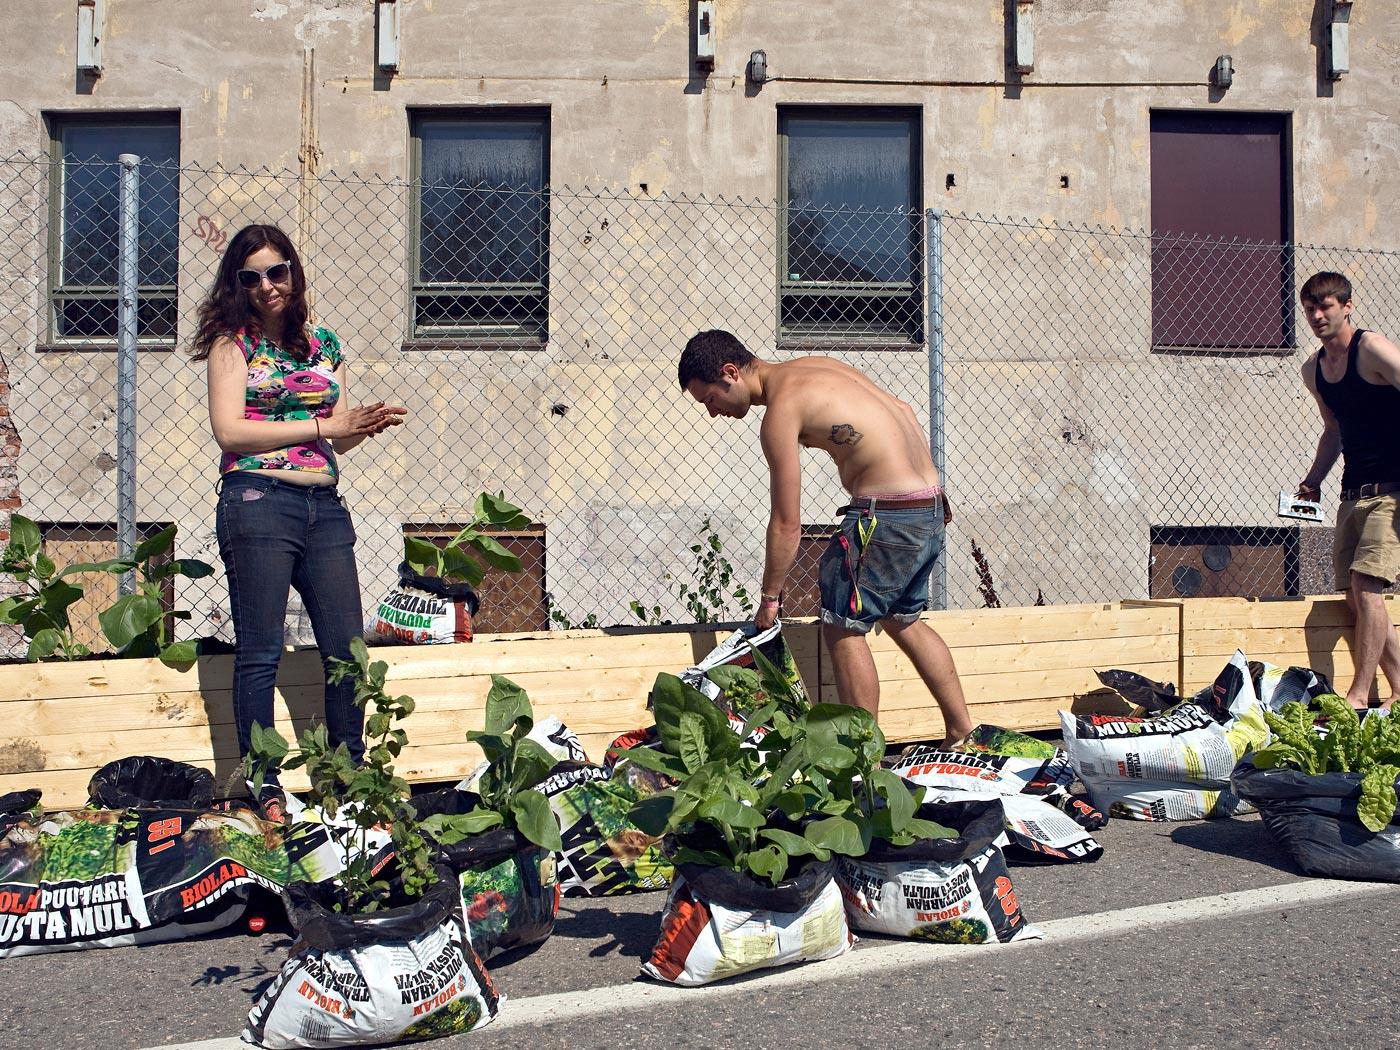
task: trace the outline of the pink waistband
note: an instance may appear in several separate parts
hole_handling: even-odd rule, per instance
[[[929,487],[910,492],[898,493],[874,493],[864,494],[861,499],[872,499],[882,502],[895,502],[933,498],[942,495],[941,485],[934,485]]]

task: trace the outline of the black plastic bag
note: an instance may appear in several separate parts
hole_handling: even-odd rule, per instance
[[[485,959],[506,951],[542,943],[552,934],[558,907],[559,892],[556,862],[552,852],[530,842],[513,829],[496,828],[451,844],[432,842],[443,862],[457,878],[474,948]],[[410,799],[420,821],[436,814],[459,815],[472,811],[478,802],[473,792],[453,788],[424,794]]]
[[[1323,877],[1400,882],[1400,810],[1380,832],[1373,833],[1358,821],[1357,812],[1361,777],[1360,773],[1328,773],[1313,776],[1293,769],[1256,769],[1250,756],[1239,762],[1230,779],[1234,791],[1242,798],[1254,804],[1274,839],[1307,874]]]
[[[90,779],[88,791],[90,805],[103,809],[158,808],[205,810],[211,808],[215,787],[214,777],[208,770],[166,758],[147,756],[133,756],[111,762],[97,770]]]
[[[1144,709],[1149,715],[1161,713],[1180,703],[1181,699],[1172,683],[1157,683],[1136,672],[1120,669],[1113,669],[1095,673],[1103,685],[1117,693],[1130,703]]]
[[[812,902],[832,878],[835,870],[835,860],[823,861],[810,861],[800,867],[795,875],[791,875],[775,885],[745,873],[738,873],[726,868],[681,863],[676,867],[695,894],[709,902],[738,911],[760,910],[791,913],[800,911]]]

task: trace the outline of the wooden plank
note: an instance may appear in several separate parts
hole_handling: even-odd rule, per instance
[[[1234,598],[1188,599],[1181,602],[1185,635],[1201,630],[1348,626],[1354,619],[1343,598],[1335,595],[1273,601],[1262,601]],[[1400,622],[1400,603],[1395,595],[1383,595],[1393,623]]]
[[[1256,658],[1281,666],[1306,666],[1324,674],[1336,689],[1346,689],[1356,671],[1349,651],[1342,649],[1332,653],[1307,652],[1263,654]],[[1186,693],[1194,692],[1211,684],[1224,666],[1225,661],[1217,657],[1197,657],[1186,661]],[[1375,680],[1377,689],[1384,691],[1372,695],[1388,695],[1388,687],[1378,671]]]
[[[968,704],[1032,702],[1070,697],[1098,691],[1103,689],[1091,669],[1080,669],[1061,671],[1029,671],[996,675],[960,676]],[[905,679],[898,681],[881,681],[881,713],[918,707],[934,707],[934,702],[926,686],[918,679]],[[1133,669],[1156,681],[1164,681],[1177,668],[1174,660],[1155,664],[1136,665]]]
[[[1307,652],[1313,651],[1328,652],[1341,648],[1351,650],[1354,634],[1352,627],[1333,626],[1317,627],[1201,630],[1192,632],[1184,638],[1183,655],[1187,657],[1228,657],[1241,648],[1250,659],[1269,659],[1265,654],[1284,651]]]

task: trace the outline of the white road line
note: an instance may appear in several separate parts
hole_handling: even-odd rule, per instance
[[[1045,935],[1046,941],[1021,941],[1006,945],[945,945],[916,942],[886,942],[830,960],[757,973],[754,977],[694,989],[644,982],[508,1000],[486,1032],[695,1002],[698,998],[745,994],[759,984],[765,989],[899,971],[945,961],[963,961],[984,956],[990,951],[1027,950],[1041,944],[1064,944],[1149,928],[1231,917],[1315,903],[1327,903],[1359,897],[1400,893],[1400,884],[1312,880],[1034,923]],[[169,1045],[148,1050],[237,1050],[248,1045],[233,1037]]]

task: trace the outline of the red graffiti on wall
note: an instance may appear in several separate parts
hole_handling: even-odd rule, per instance
[[[194,229],[194,235],[216,250],[222,249],[227,239],[227,232],[221,228],[213,218],[204,215],[200,215]]]

